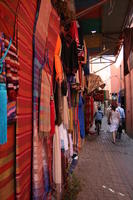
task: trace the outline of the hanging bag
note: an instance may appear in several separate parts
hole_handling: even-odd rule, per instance
[[[0,85],[0,144],[3,144],[7,142],[7,97],[6,82],[4,76],[5,76],[4,61],[7,54],[10,48],[12,41],[10,38],[10,42],[7,49],[0,59],[0,74],[1,78]],[[4,44],[3,39],[3,35],[2,33],[2,38],[0,38],[1,48],[1,52],[4,52]]]

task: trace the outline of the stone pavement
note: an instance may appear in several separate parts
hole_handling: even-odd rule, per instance
[[[77,200],[133,200],[133,140],[131,139],[125,134],[122,135],[122,139],[115,144],[116,145],[112,144],[112,134],[107,132],[106,118],[104,118],[101,132],[99,136],[93,136],[87,137],[84,146],[81,151],[79,158],[78,164],[75,170],[76,176],[80,178],[81,184],[82,189],[78,196]]]

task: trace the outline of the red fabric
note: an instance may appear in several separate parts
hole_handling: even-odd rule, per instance
[[[77,47],[79,45],[79,41],[78,30],[76,21],[73,21],[71,25],[70,31],[71,33],[72,38],[76,41]]]
[[[93,97],[90,97],[91,107],[91,125],[93,123],[93,119],[94,111],[94,101]]]
[[[10,0],[6,1],[0,1],[0,32],[2,32],[6,34],[6,35],[10,37],[11,35],[12,39],[14,35],[14,31],[15,17],[16,9],[18,4],[18,0],[14,0],[13,2]],[[10,11],[12,10],[13,12]]]
[[[79,78],[80,86],[82,83],[82,67],[80,63],[79,65]]]

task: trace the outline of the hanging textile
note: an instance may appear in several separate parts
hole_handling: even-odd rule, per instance
[[[40,111],[39,116],[40,114],[39,121],[39,136],[41,137],[48,136],[50,133],[51,128],[50,117],[50,104],[51,88],[51,77],[43,68],[42,72],[41,85],[40,107]]]
[[[59,129],[57,125],[55,128],[55,133],[53,143],[53,180],[56,185],[58,189],[58,193],[59,192],[61,191],[61,151],[60,140]]]
[[[17,51],[16,47],[12,44],[11,48],[8,52],[8,54],[5,60],[6,69],[7,85],[7,89],[8,99],[11,101],[15,101],[18,93],[19,85],[19,79],[18,75],[19,65]],[[5,47],[7,48],[9,44],[9,42],[6,38],[5,40]]]
[[[80,93],[79,100],[78,111],[78,115],[80,127],[80,133],[82,140],[85,136],[85,129],[84,114],[84,109],[83,105],[84,105],[83,99]]]
[[[60,32],[60,18],[57,14],[56,10],[53,8],[52,8],[49,19],[48,30],[47,46],[47,47],[49,51],[49,65],[52,67],[54,63],[54,59],[55,51],[56,44],[59,32]],[[51,70],[53,73],[53,68]]]
[[[33,29],[35,17],[37,2],[35,1],[30,1],[21,0],[19,6],[17,18],[16,27],[18,31],[18,35],[17,39],[19,56],[20,70],[18,71],[19,79],[19,88],[17,100],[17,110],[16,131],[16,198],[17,200],[21,199],[26,200],[31,198],[31,183],[32,179],[31,174],[31,170],[32,162],[31,164],[32,156],[32,78],[33,62],[32,64],[33,56],[33,48],[32,44],[33,40]],[[13,2],[12,5],[13,7]]]
[[[91,124],[93,124],[94,112],[94,100],[92,96],[90,98],[91,111]]]
[[[87,134],[89,131],[89,129],[91,125],[90,115],[91,117],[90,109],[91,105],[90,107],[90,97],[86,95],[85,98],[85,130]]]
[[[14,178],[15,170],[15,164],[14,166],[15,160],[15,150],[14,152],[15,146],[15,124],[13,124],[8,126],[7,137],[8,139],[6,144],[2,145],[0,145],[0,199],[2,200],[7,199],[11,199],[11,200],[15,199],[15,176]]]
[[[10,38],[14,38],[14,30],[16,19],[16,13],[19,1],[20,0],[14,0],[13,2],[11,1],[0,1],[0,11],[1,15],[0,26],[0,32],[2,32],[6,34],[6,35],[12,37]]]
[[[6,75],[5,60],[9,50],[11,46],[12,41],[11,38],[7,48],[5,50],[4,38],[4,34],[1,34],[0,37],[0,42],[1,48],[0,46],[1,53],[0,51],[1,56],[0,61],[0,123],[1,121],[0,126],[0,144],[3,144],[7,142],[7,97],[6,80]]]
[[[78,65],[78,58],[77,45],[74,39],[73,40],[70,34],[64,36],[62,33],[61,37],[62,45],[61,57],[63,68],[64,71],[67,76],[70,75],[75,75],[75,74],[77,71],[79,66]]]
[[[56,82],[56,84],[54,94],[55,103],[56,115],[56,121],[55,122],[58,126],[62,123],[63,119],[63,100],[62,102],[63,98],[62,100],[63,96],[62,98],[61,87],[61,83],[60,82]]]
[[[78,48],[79,45],[79,38],[78,33],[77,22],[76,21],[72,21],[70,29],[70,33],[72,37],[72,40],[73,38],[76,42]]]
[[[44,148],[47,142],[42,140],[44,139],[39,137],[39,124],[38,119],[39,115],[38,111],[39,111],[40,88],[40,82],[41,84],[40,75],[40,71],[42,67],[42,63],[44,62],[44,54],[46,46],[46,40],[48,33],[48,28],[49,18],[51,11],[51,4],[49,0],[45,1],[45,0],[40,1],[42,2],[38,1],[38,5],[36,13],[36,18],[34,26],[34,67],[33,71],[34,75],[33,96],[33,108],[34,106],[33,115],[33,122],[34,120],[33,127],[33,131],[34,129],[33,136],[33,191],[32,198],[35,199],[46,199],[45,182],[45,178],[47,175],[47,170],[45,171],[45,167],[47,166],[47,161],[44,156],[47,148]],[[44,178],[44,173],[45,173],[45,177]],[[43,164],[45,163],[46,165]]]
[[[6,86],[5,69],[5,65],[4,50],[5,48],[4,43],[3,39],[4,41],[4,36],[1,32],[0,37],[0,145],[6,143],[7,141],[7,93]]]
[[[0,145],[6,143],[7,141],[7,96],[6,85],[4,83],[0,83]]]
[[[39,116],[38,110],[39,110],[40,91],[39,90],[40,86],[39,81],[40,83],[40,70],[44,61],[44,57],[47,48],[49,56],[49,64],[51,67],[51,72],[53,72],[52,65],[53,67],[53,62],[55,47],[57,39],[57,36],[59,32],[59,23],[58,16],[54,9],[51,6],[51,2],[48,0],[42,0],[40,6],[40,10],[39,7],[39,3],[38,6],[38,10],[36,14],[36,24],[34,27],[34,69],[33,71],[34,75],[33,98],[33,108],[34,106],[33,115],[34,126],[33,139],[33,195],[32,199],[45,199],[51,196],[48,192],[48,187],[49,189],[47,182],[48,178],[48,176],[52,183],[52,179],[51,172],[52,166],[50,166],[52,163],[52,138],[47,137],[47,140],[40,139],[38,130],[39,130],[38,116]],[[47,156],[49,157],[45,160],[43,154],[49,152]],[[49,73],[49,68],[48,66],[49,65],[45,66],[45,70]],[[55,133],[51,132],[50,132],[51,137]],[[51,123],[49,127],[53,127],[51,125]],[[45,177],[46,179],[46,185],[45,182]]]
[[[16,101],[10,101],[12,102],[8,102],[7,107],[7,120],[8,124],[14,121],[15,119],[16,121]]]
[[[87,64],[86,62],[83,66],[85,76],[90,74],[90,69],[89,56],[89,49],[86,50],[87,52],[86,51],[87,55]]]
[[[56,77],[56,81],[59,81],[61,83],[63,79],[63,73],[61,61],[60,57],[61,51],[61,40],[59,34],[58,36],[55,50],[55,63]]]
[[[70,128],[69,127],[69,114],[68,105],[67,96],[64,96],[63,99],[63,123],[66,129]]]
[[[70,115],[69,122],[69,132],[71,132],[72,134],[73,130],[73,115],[72,108],[70,108],[69,111],[69,117]]]
[[[70,150],[70,157],[74,156],[73,155],[73,145],[72,134],[70,133],[68,134],[69,138],[69,144],[70,148],[69,146]]]

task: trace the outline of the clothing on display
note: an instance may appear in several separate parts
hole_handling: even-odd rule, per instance
[[[81,138],[84,138],[85,136],[85,129],[84,114],[84,109],[83,105],[84,105],[82,96],[81,95],[80,93],[79,99],[78,114],[79,121],[80,127],[80,132]]]

